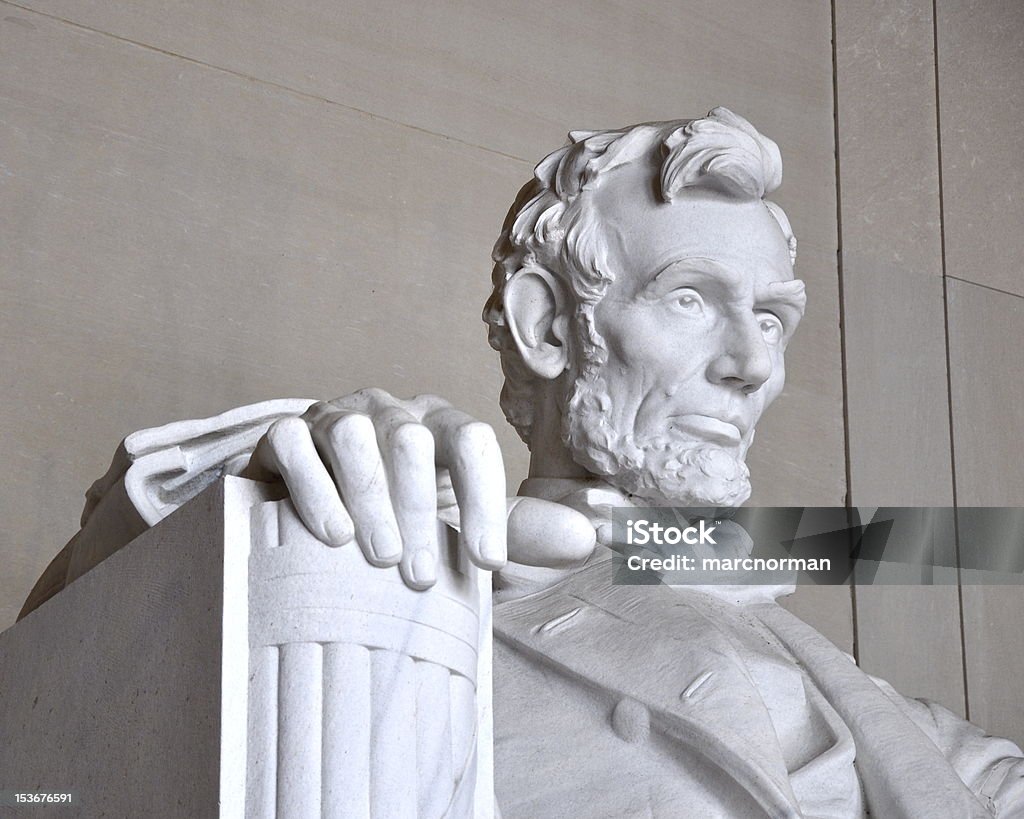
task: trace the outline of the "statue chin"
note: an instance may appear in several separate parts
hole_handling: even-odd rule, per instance
[[[743,461],[721,447],[713,444],[681,440],[665,433],[637,443],[643,454],[644,460],[642,468],[622,472],[608,478],[616,486],[653,503],[683,506],[739,506],[747,500],[751,492],[748,469]]]
[[[604,478],[612,485],[652,504],[694,507],[701,506],[732,507],[742,505],[750,496],[749,470],[741,456],[719,445],[694,439],[671,428],[645,437],[616,429],[609,423],[611,400],[602,377],[598,374],[578,377],[572,387],[563,411],[563,440],[576,462]]]

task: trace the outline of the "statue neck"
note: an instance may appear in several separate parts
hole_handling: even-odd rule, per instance
[[[586,469],[575,462],[561,439],[561,428],[562,416],[557,398],[557,390],[560,389],[559,382],[547,382],[542,388],[537,398],[529,446],[531,453],[529,472],[529,478],[587,478],[594,477]]]

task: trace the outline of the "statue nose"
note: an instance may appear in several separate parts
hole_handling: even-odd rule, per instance
[[[745,394],[750,394],[757,391],[766,379],[755,381],[738,377],[728,376],[717,380],[726,386],[742,391]]]
[[[709,364],[708,377],[711,381],[749,394],[757,391],[771,376],[773,366],[768,347],[762,335],[758,324],[753,321],[753,328],[747,325],[730,327],[723,339],[723,349]]]

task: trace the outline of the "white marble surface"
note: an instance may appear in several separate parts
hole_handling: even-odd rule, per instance
[[[80,816],[138,816],[142,811],[157,816],[210,815],[210,806],[224,801],[224,816],[241,817],[244,810],[238,783],[244,780],[244,733],[232,732],[223,716],[246,700],[246,642],[238,640],[239,614],[244,627],[244,601],[225,593],[227,562],[222,492],[219,486],[115,555],[0,636],[0,791],[71,792]],[[33,816],[68,816],[67,809],[30,806]]]

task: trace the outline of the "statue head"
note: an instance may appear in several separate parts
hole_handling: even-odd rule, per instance
[[[500,352],[506,381],[501,396],[503,411],[532,451],[531,474],[552,477],[594,474],[643,500],[684,505],[739,505],[751,493],[745,458],[761,413],[783,389],[785,348],[804,312],[804,284],[793,277],[796,243],[784,211],[764,197],[780,185],[782,168],[778,147],[733,112],[717,107],[704,119],[641,124],[623,130],[570,133],[570,143],[544,159],[512,205],[494,250],[493,292],[483,311],[492,346]]]

